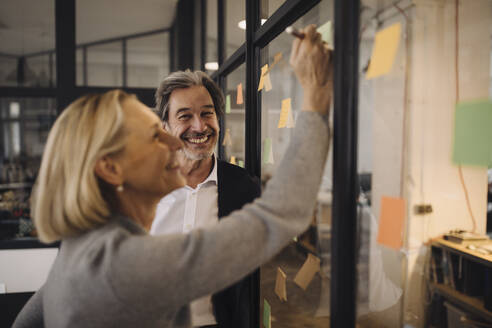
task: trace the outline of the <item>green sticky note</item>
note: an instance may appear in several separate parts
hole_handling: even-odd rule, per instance
[[[240,166],[240,167],[244,168],[244,162],[241,160],[238,161],[238,166]]]
[[[231,99],[230,95],[227,95],[226,97],[225,112],[227,113],[231,113]]]
[[[263,314],[263,324],[265,328],[271,328],[271,308],[269,304],[266,299],[264,299]]]
[[[469,165],[487,167],[492,163],[492,103],[488,100],[483,101],[465,102],[456,104],[455,117],[454,143],[453,152],[453,163],[461,165]]]
[[[331,21],[327,21],[326,23],[322,25],[317,29],[318,33],[320,33],[322,37],[322,40],[326,42],[329,46],[330,50],[334,48],[333,36],[332,27],[332,23]]]
[[[263,164],[265,164],[269,163],[271,148],[271,139],[269,138],[265,138],[263,148]]]

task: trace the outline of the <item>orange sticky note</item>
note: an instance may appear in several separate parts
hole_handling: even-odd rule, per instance
[[[381,199],[381,204],[379,224],[378,237],[377,239],[378,243],[394,249],[398,250],[402,247],[403,233],[403,227],[405,219],[405,200],[401,198],[396,198],[384,196]]]
[[[389,73],[393,65],[399,43],[401,31],[401,23],[396,23],[380,31],[376,34],[370,62],[366,76],[366,79],[372,79]]]
[[[278,52],[278,53],[274,55],[274,60],[271,66],[266,72],[267,73],[269,73],[275,66],[275,65],[281,61],[283,56],[282,52]]]
[[[273,88],[272,87],[270,79],[268,72],[268,64],[265,64],[261,69],[261,74],[258,89],[258,91],[261,91],[265,86],[265,91],[269,91]]]
[[[240,83],[239,85],[238,83],[237,90],[237,102],[235,103],[239,104],[243,104],[243,96],[242,87],[242,83]]]
[[[230,134],[230,130],[231,129],[227,128],[225,133],[222,145],[225,146],[231,146],[232,144],[232,142]]]
[[[282,302],[283,301],[287,301],[286,280],[286,274],[280,269],[282,268],[278,268],[277,271],[276,281],[275,288],[275,292]]]
[[[313,279],[316,273],[320,271],[320,259],[310,253],[309,253],[307,259],[299,271],[294,279],[295,283],[305,291]]]
[[[231,156],[230,161],[230,163],[236,165],[236,160],[235,156]]]
[[[294,122],[291,111],[291,98],[287,98],[283,100],[282,99],[281,111],[279,120],[278,124],[278,128],[293,127],[293,122]],[[286,126],[288,122],[290,126]]]

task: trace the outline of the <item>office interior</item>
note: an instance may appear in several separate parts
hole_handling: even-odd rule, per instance
[[[171,72],[186,69],[206,71],[218,83],[226,97],[226,115],[220,123],[221,134],[216,153],[221,158],[244,168],[265,184],[274,173],[286,149],[302,99],[302,91],[288,63],[293,37],[283,31],[289,26],[300,28],[313,23],[322,28],[323,38],[333,48],[334,96],[330,120],[332,143],[310,228],[257,272],[252,301],[252,327],[492,327],[492,223],[492,134],[492,64],[492,0],[195,0],[1,0],[0,13],[0,326],[9,326],[24,303],[42,285],[57,254],[59,244],[44,245],[38,241],[29,213],[29,199],[50,127],[66,106],[78,96],[120,88],[134,94],[149,107],[155,107],[154,93],[161,80]],[[306,284],[299,283],[298,275],[304,267],[313,273]]]

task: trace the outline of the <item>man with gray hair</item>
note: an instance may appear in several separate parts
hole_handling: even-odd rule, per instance
[[[157,206],[155,218],[151,230],[151,234],[187,233],[195,228],[201,228],[217,224],[218,220],[253,200],[260,195],[260,186],[244,169],[217,159],[214,152],[219,136],[219,121],[224,114],[224,97],[219,87],[204,72],[187,70],[173,73],[163,80],[155,93],[157,114],[161,117],[165,129],[183,142],[183,148],[178,154],[181,170],[187,181],[187,185],[164,197]],[[250,303],[252,292],[252,280],[250,275],[236,284],[216,294],[204,297],[191,303],[192,325],[196,327],[245,328],[251,327]]]

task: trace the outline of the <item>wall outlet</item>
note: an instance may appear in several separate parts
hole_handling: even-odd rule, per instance
[[[422,215],[429,214],[433,212],[433,209],[431,204],[418,204],[414,206],[414,210],[416,215]]]

